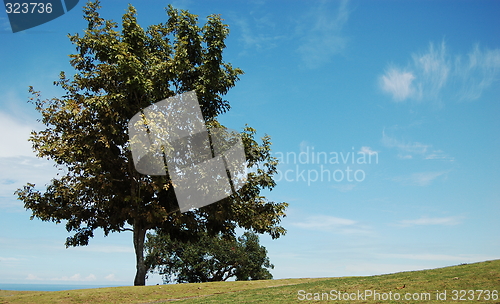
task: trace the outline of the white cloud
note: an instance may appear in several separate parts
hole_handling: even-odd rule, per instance
[[[111,274],[110,274],[106,276],[105,275],[105,279],[108,281],[117,282],[123,281],[122,282],[125,280],[121,280],[117,279],[115,274],[113,273]]]
[[[414,90],[412,83],[415,77],[411,72],[402,71],[392,68],[387,71],[385,75],[381,76],[381,86],[384,91],[391,94],[396,101],[402,101],[409,97],[409,96],[413,94]]]
[[[21,122],[7,114],[0,111],[0,130],[3,130],[0,133],[0,157],[32,156],[36,154],[32,151],[31,144],[28,139],[33,128],[30,126]]]
[[[28,277],[27,275],[26,280],[42,280],[42,279],[32,274],[28,274]]]
[[[110,274],[106,276],[105,275],[105,279],[109,281],[116,281],[116,279],[115,274]]]
[[[369,147],[365,146],[362,146],[359,152],[369,155],[374,155],[378,153],[378,152],[373,150]]]
[[[444,96],[453,96],[449,99],[466,100],[474,100],[479,98],[484,90],[491,86],[497,80],[500,69],[500,49],[489,50],[481,48],[476,44],[464,60],[462,55],[451,55],[447,50],[445,41],[436,46],[431,42],[427,51],[423,53],[415,53],[411,55],[412,60],[408,62],[405,68],[393,67],[387,69],[384,75],[380,76],[380,88],[393,96],[394,101],[399,102],[409,99],[441,102]]]
[[[344,0],[339,2],[338,8],[334,11],[329,7],[325,1],[321,2],[310,10],[300,24],[299,32],[302,32],[302,37],[306,37],[298,48],[298,51],[301,55],[303,61],[308,68],[316,68],[329,61],[332,56],[341,52],[345,47],[347,40],[341,32],[349,17],[348,2]]]
[[[403,226],[418,226],[439,225],[443,225],[447,226],[452,225],[457,225],[461,223],[463,219],[463,217],[456,216],[448,217],[433,217],[435,218],[425,216],[418,219],[408,220],[404,220],[398,221],[398,225]]]
[[[91,274],[86,277],[82,277],[81,274],[77,273],[69,277],[65,276],[60,277],[52,278],[49,280],[56,281],[94,281],[96,280],[96,276],[92,274]]]

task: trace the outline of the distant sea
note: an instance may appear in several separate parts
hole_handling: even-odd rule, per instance
[[[58,291],[65,290],[84,289],[95,288],[114,287],[125,286],[123,285],[76,285],[54,284],[14,284],[0,283],[0,290],[5,290],[28,291]]]

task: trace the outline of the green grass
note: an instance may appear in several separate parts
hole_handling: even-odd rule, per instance
[[[23,291],[12,291],[0,290],[0,303],[144,303],[169,303],[173,301],[177,303],[302,303],[306,302],[321,303],[452,303],[467,302],[500,304],[500,299],[495,299],[486,300],[484,292],[481,299],[477,300],[479,293],[475,290],[487,290],[500,292],[500,260],[428,270],[364,277],[319,278],[311,279],[291,279],[259,281],[222,282],[135,287],[119,287],[49,292]],[[329,294],[332,289],[344,293],[363,293],[367,290],[376,291],[383,298],[377,299],[372,298],[353,301],[345,300],[338,301],[325,299],[325,295]],[[453,300],[453,290],[474,290],[475,301],[467,300],[470,294],[466,294],[461,301],[459,299]],[[410,296],[430,294],[432,300],[403,300],[407,292]],[[399,301],[384,299],[384,295],[389,296],[389,293],[399,293],[402,297]],[[299,293],[301,289],[304,295],[309,292],[312,301],[299,301]],[[436,300],[436,290],[440,292],[446,291],[447,300]],[[325,293],[323,300],[314,300],[314,296],[321,297],[321,293]],[[404,286],[401,290],[397,288]]]

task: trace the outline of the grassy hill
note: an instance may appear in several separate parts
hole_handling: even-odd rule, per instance
[[[499,260],[428,270],[364,277],[319,278],[309,279],[290,279],[259,281],[221,282],[135,287],[119,287],[49,292],[27,291],[12,291],[0,290],[0,303],[35,303],[39,304],[52,303],[169,303],[173,301],[177,303],[302,303],[306,302],[321,303],[455,303],[459,302],[496,303],[500,304],[500,260]],[[436,299],[438,292],[441,300]]]

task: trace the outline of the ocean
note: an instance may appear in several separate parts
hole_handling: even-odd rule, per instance
[[[77,285],[55,284],[20,284],[0,283],[0,290],[5,290],[28,291],[56,291],[67,290],[82,289],[97,288],[112,287],[127,286],[125,285]]]

